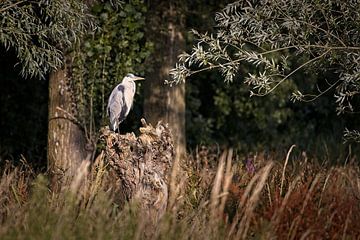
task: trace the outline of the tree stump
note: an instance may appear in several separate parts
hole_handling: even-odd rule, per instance
[[[143,127],[140,128],[140,136],[138,137],[133,133],[128,133],[124,135],[110,131],[108,127],[102,129],[102,139],[105,144],[105,158],[110,168],[114,173],[118,188],[119,197],[122,202],[130,201],[134,201],[141,206],[142,210],[146,212],[153,222],[156,222],[164,213],[166,209],[168,200],[168,191],[169,175],[173,163],[174,153],[173,139],[168,125],[159,121],[155,128],[151,124],[147,124],[145,120],[141,119]]]

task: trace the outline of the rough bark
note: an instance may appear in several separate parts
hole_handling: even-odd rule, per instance
[[[175,150],[177,158],[183,156],[186,150],[185,133],[185,85],[183,84],[171,87],[164,84],[164,81],[170,77],[169,74],[170,69],[174,67],[178,56],[184,48],[185,44],[183,35],[184,23],[184,17],[180,9],[178,2],[170,1],[163,1],[156,0],[150,1],[149,12],[147,19],[148,25],[147,35],[151,41],[155,44],[155,50],[148,62],[150,70],[146,74],[144,112],[145,117],[150,123],[154,124],[161,120],[169,124],[174,137]]]
[[[87,143],[84,132],[81,128],[76,116],[76,103],[75,103],[69,75],[66,66],[63,68],[51,73],[49,80],[49,107],[48,136],[48,167],[52,177],[52,187],[55,189],[59,189],[60,185],[67,179],[71,178],[83,160],[89,158],[89,153],[86,149],[86,143]]]
[[[148,125],[143,118],[142,121],[143,127],[139,129],[141,134],[138,138],[132,133],[128,133],[123,135],[110,131],[108,127],[102,129],[102,134],[101,138],[105,144],[105,158],[111,170],[115,172],[114,177],[118,187],[118,197],[120,204],[128,201],[134,201],[140,205],[150,219],[152,223],[156,223],[159,218],[165,213],[168,202],[169,174],[173,163],[174,151],[172,137],[168,125],[159,122],[155,128],[150,124]]]

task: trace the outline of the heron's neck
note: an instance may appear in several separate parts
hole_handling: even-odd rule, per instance
[[[132,81],[130,82],[132,86],[132,90],[135,95],[136,89],[136,85],[134,81]]]
[[[136,90],[136,86],[135,82],[130,80],[131,81],[127,81],[122,84],[125,85],[128,89],[129,87],[134,94]]]

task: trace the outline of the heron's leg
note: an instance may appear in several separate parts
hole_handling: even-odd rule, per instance
[[[118,126],[117,130],[118,134],[121,134],[120,130],[120,126],[122,122],[121,119],[118,124]]]

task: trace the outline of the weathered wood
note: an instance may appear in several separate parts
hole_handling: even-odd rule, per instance
[[[124,201],[136,201],[155,223],[163,215],[166,209],[168,200],[168,188],[169,176],[174,158],[174,152],[173,139],[167,124],[160,122],[154,128],[151,124],[147,124],[143,118],[142,121],[143,127],[140,128],[140,136],[138,137],[133,133],[128,133],[123,135],[110,131],[108,127],[102,129],[102,139],[106,145],[105,150],[105,158],[111,169],[116,173],[114,181],[118,183],[120,199]]]
[[[49,80],[48,131],[48,142],[47,155],[49,172],[51,173],[52,187],[53,191],[58,191],[62,185],[66,185],[66,182],[71,180],[79,167],[84,160],[90,160],[92,150],[87,149],[88,143],[84,133],[77,119],[76,108],[76,104],[74,98],[74,93],[72,87],[67,64],[63,68],[52,72],[50,75]]]

